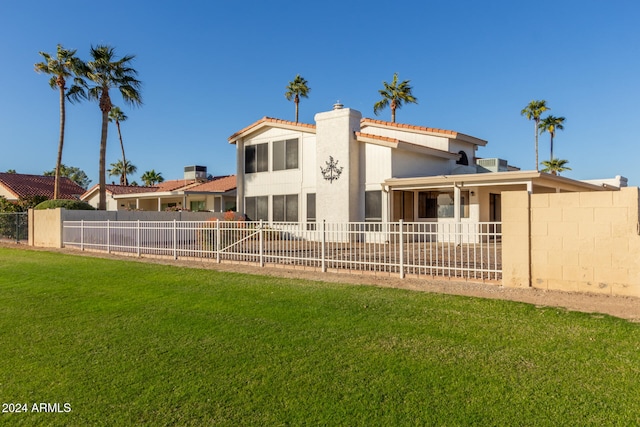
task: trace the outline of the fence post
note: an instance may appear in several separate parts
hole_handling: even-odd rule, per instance
[[[399,266],[400,278],[403,279],[404,277],[404,246],[403,225],[403,221],[401,218],[399,221],[399,252],[400,250],[399,257]]]
[[[140,239],[140,219],[136,220],[136,249],[137,257],[140,257],[141,252],[140,248],[141,244]]]
[[[263,243],[264,239],[263,234],[263,221],[261,218],[259,226],[259,257],[260,267],[264,267],[263,252]]]
[[[19,224],[20,214],[17,213],[13,216],[15,216],[15,227],[16,239],[16,243],[19,243]]]
[[[220,236],[221,238],[220,223],[221,222],[218,218],[218,220],[216,220],[215,250],[216,253],[217,263],[221,263],[221,255],[220,253],[221,245]]]
[[[322,273],[327,271],[326,266],[326,256],[325,252],[326,236],[326,220],[323,220],[322,224],[321,245],[321,269]]]
[[[173,251],[174,259],[177,259],[177,230],[176,228],[177,224],[175,218],[173,221]]]
[[[110,255],[110,220],[107,220],[107,251]]]
[[[80,231],[81,236],[80,237],[80,241],[81,251],[84,251],[84,220],[81,220]]]

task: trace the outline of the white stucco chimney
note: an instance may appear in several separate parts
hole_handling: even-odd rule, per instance
[[[359,131],[362,115],[359,111],[347,108],[337,103],[332,111],[315,114],[316,130],[316,215],[317,221],[337,222],[364,221],[364,201],[361,189],[360,174],[360,154],[361,148],[355,137],[355,132]]]

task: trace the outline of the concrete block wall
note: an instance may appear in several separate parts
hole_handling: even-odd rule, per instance
[[[640,297],[640,278],[639,191],[637,187],[628,187],[617,191],[541,194],[529,195],[525,192],[503,192],[503,286],[521,286],[577,292],[589,292]],[[525,264],[528,258],[530,262],[528,269]]]

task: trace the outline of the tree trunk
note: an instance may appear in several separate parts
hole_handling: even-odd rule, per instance
[[[121,185],[128,185],[127,176],[126,160],[124,147],[123,142],[121,135],[121,133],[120,124],[118,120],[116,120],[116,124],[118,132],[121,148],[122,152],[123,166]]]
[[[58,78],[58,84],[60,92],[60,129],[59,142],[54,177],[54,185],[53,200],[58,199],[59,195],[60,181],[60,172],[62,161],[62,155],[64,142],[65,122],[66,115],[65,108],[65,80]]]
[[[390,104],[390,108],[392,113],[391,119],[392,123],[395,123],[396,121],[396,110],[397,106],[395,100],[392,100]]]
[[[553,161],[554,157],[553,156],[553,143],[554,135],[552,131],[550,134],[550,161]]]
[[[295,107],[295,122],[298,123],[299,111],[299,97],[296,93],[296,95],[294,99]]]
[[[106,90],[104,87],[100,99],[100,108],[102,112],[102,123],[99,160],[99,199],[98,210],[106,210],[106,152],[108,129],[108,114],[112,107],[107,88]]]

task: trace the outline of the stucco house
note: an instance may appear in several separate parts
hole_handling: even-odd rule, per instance
[[[481,159],[476,152],[487,144],[486,140],[453,131],[363,118],[360,112],[336,104],[333,110],[315,114],[315,125],[287,121],[266,117],[229,136],[228,142],[237,146],[237,210],[254,220],[306,222],[326,221],[331,222],[395,221],[456,222],[500,221],[500,199],[502,191],[525,189],[532,193],[615,190],[627,182],[619,176],[616,180],[584,182],[535,171],[521,171],[498,158]]]
[[[10,201],[16,201],[36,196],[42,196],[52,200],[54,193],[55,176],[47,176],[13,173],[0,173],[0,196]],[[58,198],[78,200],[85,191],[82,187],[70,179],[65,177],[61,177]]]
[[[185,167],[185,175],[183,179],[164,181],[154,186],[125,186],[113,184],[106,185],[107,201],[107,210],[111,211],[124,210],[132,210],[155,211],[178,210],[223,212],[229,210],[235,210],[236,202],[236,175],[214,177],[207,180],[206,167],[198,166]],[[99,186],[97,185],[82,194],[81,199],[96,207],[99,201]]]

